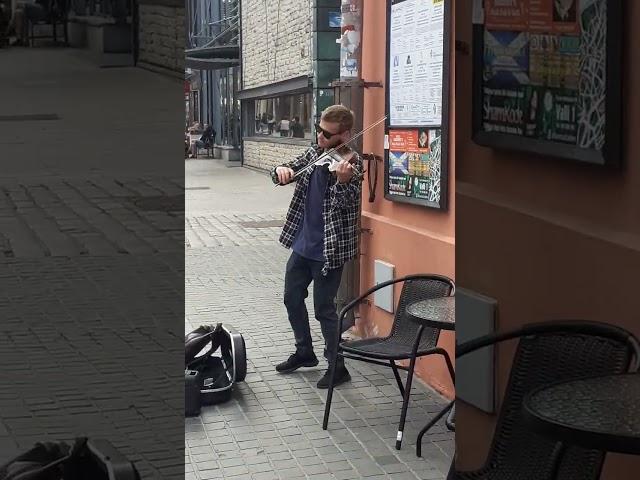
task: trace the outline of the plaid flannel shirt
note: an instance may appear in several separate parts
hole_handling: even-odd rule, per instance
[[[361,185],[363,177],[363,159],[355,152],[354,158],[351,162],[353,167],[353,175],[350,181],[346,183],[338,183],[336,175],[331,175],[325,193],[323,204],[324,234],[324,253],[325,261],[322,271],[323,275],[327,274],[328,270],[340,267],[358,255],[358,234],[357,229],[361,198]],[[285,248],[291,248],[296,234],[304,216],[305,204],[310,177],[313,167],[296,178],[296,185],[279,241]],[[308,165],[314,163],[324,151],[316,145],[312,146],[292,161],[279,166],[289,167],[296,172]],[[276,167],[270,171],[272,179],[277,184]]]

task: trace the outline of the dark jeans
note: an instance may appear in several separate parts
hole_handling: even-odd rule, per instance
[[[308,296],[308,287],[313,279],[313,297],[315,318],[320,322],[321,329],[325,342],[324,355],[328,362],[334,357],[337,347],[338,316],[336,311],[335,298],[341,281],[342,267],[329,270],[325,277],[321,273],[323,262],[310,260],[292,252],[286,267],[284,299],[290,323],[295,336],[296,350],[303,355],[310,354],[313,350],[308,313],[305,304],[305,300]]]
[[[196,140],[195,143],[198,148],[209,148],[215,145],[215,138],[214,136],[211,140],[207,141],[200,140]]]

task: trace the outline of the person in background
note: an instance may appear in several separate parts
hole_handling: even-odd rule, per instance
[[[266,129],[268,130],[268,116],[266,112],[263,112],[261,116],[261,122],[260,129],[260,133],[264,133],[265,128]]]
[[[205,124],[205,129],[200,139],[203,143],[203,148],[207,147],[211,147],[215,145],[217,133],[212,125]]]
[[[300,118],[296,115],[291,123],[290,128],[291,136],[295,138],[304,138],[304,128],[302,124],[300,122]]]
[[[188,128],[188,132],[191,134],[197,134],[202,132],[202,129],[200,123],[196,121]]]
[[[282,137],[288,137],[289,133],[290,123],[287,117],[283,117],[280,122],[279,129],[281,138]]]
[[[268,134],[271,135],[272,135],[275,127],[275,120],[272,114],[269,114],[268,117]]]
[[[204,148],[208,148],[212,147],[215,143],[216,131],[208,124],[204,124],[204,130],[200,138],[193,143],[190,153],[190,158],[196,157],[198,149]]]
[[[44,20],[51,14],[53,1],[51,0],[23,0],[16,2],[15,9],[13,16],[12,26],[10,28],[14,28],[17,39],[14,45],[27,45],[28,41],[29,22],[36,22]]]

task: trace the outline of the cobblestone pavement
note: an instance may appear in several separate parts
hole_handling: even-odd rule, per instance
[[[346,361],[354,380],[336,389],[328,432],[321,429],[326,391],[319,391],[314,385],[327,367],[323,360],[317,368],[300,370],[290,375],[277,375],[273,366],[291,353],[292,337],[282,301],[283,271],[288,252],[276,243],[288,199],[282,192],[276,201],[268,199],[274,190],[266,176],[246,169],[237,169],[231,174],[221,161],[186,161],[186,187],[185,332],[204,324],[225,322],[244,334],[248,354],[248,372],[245,383],[239,383],[230,402],[204,408],[200,417],[185,419],[186,479],[291,479],[302,478],[325,479],[393,478],[402,479],[442,479],[450,464],[454,437],[438,424],[424,440],[423,459],[415,457],[415,437],[427,419],[442,408],[443,400],[418,382],[414,383],[403,448],[398,452],[394,448],[401,401],[391,370],[360,362]],[[228,174],[234,176],[234,191],[244,194],[244,202],[235,206],[223,200],[210,203],[208,214],[204,211],[202,197],[219,191]],[[317,353],[322,353],[321,335],[318,324],[312,323],[312,333]],[[190,216],[191,205],[197,207],[197,215]]]
[[[0,182],[0,254],[6,258],[78,256],[82,255],[93,256],[123,254],[142,255],[180,250],[184,234],[183,213],[184,206],[182,178],[111,178],[97,177],[77,179],[26,179]]]
[[[71,441],[77,436],[108,439],[137,465],[143,479],[171,479],[184,477],[183,382],[184,198],[180,134],[184,104],[179,94],[183,83],[138,69],[99,69],[83,60],[77,50],[58,48],[0,48],[0,87],[0,337],[0,464],[39,441]]]
[[[269,185],[265,176],[242,168],[228,168],[215,161],[187,162],[186,198],[189,221],[183,219],[181,172],[159,161],[168,157],[179,159],[182,152],[179,133],[182,120],[173,116],[184,107],[178,94],[174,110],[156,99],[169,99],[182,85],[136,69],[98,69],[87,66],[69,50],[6,49],[0,55],[12,68],[0,77],[0,99],[4,109],[0,137],[0,362],[0,462],[40,441],[69,441],[79,434],[110,439],[139,468],[143,479],[238,477],[295,478],[296,472],[315,477],[359,478],[363,476],[440,478],[450,460],[451,436],[438,427],[425,442],[425,460],[415,459],[412,443],[419,426],[443,401],[426,389],[415,388],[404,449],[398,453],[392,450],[400,402],[389,372],[362,365],[350,365],[355,380],[338,390],[330,432],[323,432],[318,423],[325,395],[313,387],[323,367],[284,377],[274,375],[273,365],[289,353],[290,336],[282,304],[282,268],[287,253],[274,242],[290,190]],[[200,419],[183,420],[183,332],[198,324],[226,321],[245,335],[249,352],[249,374],[230,403],[205,409]],[[52,121],[31,121],[31,114],[43,114]],[[319,346],[320,335],[314,324],[314,338]]]
[[[165,178],[130,179],[101,179],[0,183],[0,365],[0,462],[43,441],[71,441],[78,436],[109,439],[136,465],[144,479],[180,478],[183,474],[182,432],[171,419],[182,419],[182,326],[176,321],[184,315],[179,300],[183,294],[183,234],[182,197],[177,206],[169,192],[182,191],[178,181]]]

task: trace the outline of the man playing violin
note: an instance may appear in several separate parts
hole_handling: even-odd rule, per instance
[[[335,300],[340,283],[344,264],[358,255],[357,223],[360,213],[361,185],[363,174],[363,163],[361,157],[346,145],[333,154],[335,165],[331,172],[327,165],[318,165],[305,169],[316,162],[321,155],[351,139],[354,120],[353,113],[341,104],[328,107],[322,114],[320,123],[316,125],[317,142],[294,160],[273,169],[271,175],[274,182],[284,185],[293,181],[297,181],[280,240],[281,245],[293,249],[286,266],[284,296],[284,301],[295,340],[296,350],[287,360],[277,365],[276,370],[281,373],[290,373],[301,367],[312,367],[319,364],[313,349],[308,313],[305,304],[309,286],[313,280],[313,298],[315,318],[319,321],[325,342],[324,355],[330,365],[335,357],[338,339],[338,319]],[[338,358],[333,386],[350,381],[350,375],[345,366],[343,358]],[[330,367],[317,384],[318,388],[328,388]]]

